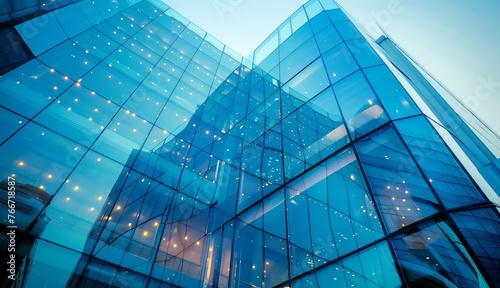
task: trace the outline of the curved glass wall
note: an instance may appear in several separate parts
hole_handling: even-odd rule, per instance
[[[36,58],[0,77],[0,115],[5,128],[0,134],[2,191],[5,196],[15,178],[16,210],[14,223],[1,222],[16,231],[17,251],[1,250],[2,257],[16,257],[15,280],[4,277],[7,287],[364,287],[489,287],[497,285],[499,213],[489,202],[392,73],[333,1],[309,1],[288,19],[254,52],[252,61],[243,58],[159,1],[83,1],[58,10],[46,21],[52,37],[46,38],[43,33],[27,34],[30,20],[16,27]],[[0,200],[1,215],[9,215],[8,196]],[[75,12],[73,19],[84,19],[74,26],[68,11]],[[10,241],[4,232],[2,243]]]

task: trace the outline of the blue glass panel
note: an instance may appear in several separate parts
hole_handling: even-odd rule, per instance
[[[361,72],[358,71],[338,82],[333,87],[347,126],[352,137],[356,138],[386,123],[389,119],[370,86]]]
[[[341,148],[350,141],[346,128],[342,120],[339,109],[335,101],[332,89],[327,89],[314,98],[289,116],[283,120],[283,124],[285,160],[285,176],[290,178]]]
[[[88,1],[79,1],[77,4],[85,15],[91,24],[93,25],[98,23],[104,19],[92,2]]]
[[[121,10],[121,14],[125,16],[130,20],[131,20],[134,27],[131,26],[131,28],[138,27],[143,28],[156,17],[159,13],[159,11],[148,3],[148,1],[139,1],[138,3],[122,11]],[[146,15],[141,9],[141,8],[147,11],[146,13],[151,13]],[[144,6],[140,8],[139,6]]]
[[[338,33],[336,29],[334,29],[330,22],[328,26],[322,30],[314,34],[316,41],[321,53],[323,53],[327,51],[342,42],[342,39]]]
[[[152,127],[152,124],[137,116],[133,111],[121,109],[102,133],[93,147],[97,151],[107,155],[117,161],[124,164],[127,162],[133,151],[140,149]]]
[[[329,83],[323,63],[320,58],[318,59],[308,66],[288,82],[283,88],[285,92],[290,94],[293,96],[298,95],[299,98],[305,98],[309,99],[313,97],[323,90],[328,87]]]
[[[161,58],[160,55],[158,55],[149,49],[143,44],[138,41],[136,41],[137,37],[133,37],[123,44],[124,47],[126,47],[132,51],[136,54],[153,64],[158,62]]]
[[[316,272],[319,285],[314,287],[395,287],[401,287],[402,283],[396,270],[394,261],[391,256],[387,243],[384,242],[373,247],[368,248],[342,261],[323,268]]]
[[[433,214],[442,209],[429,186],[428,181],[424,178],[399,137],[391,126],[388,126],[383,129],[374,133],[358,142],[355,146],[358,150],[359,156],[378,205],[385,219],[386,225],[389,231],[394,231],[421,219]]]
[[[140,30],[140,25],[138,25],[128,17],[122,14],[123,13],[118,13],[113,16],[107,19],[107,22],[116,28],[116,30],[119,30],[130,36],[134,35],[136,32]],[[136,14],[140,14],[136,9]]]
[[[282,83],[286,82],[319,56],[319,52],[317,46],[312,38],[309,40],[305,41],[305,43],[300,46],[295,46],[296,48],[291,54],[280,63],[280,79]]]
[[[37,239],[25,261],[31,265],[23,266],[27,268],[23,271],[26,275],[23,281],[23,286],[28,287],[36,287],[40,285],[40,283],[48,283],[55,287],[65,287],[70,279],[75,266],[81,255],[74,251],[49,242]],[[58,277],[53,277],[53,273],[57,273]]]
[[[324,64],[328,72],[328,75],[332,84],[337,82],[359,69],[354,59],[344,43],[342,43],[331,49],[322,55],[323,61],[324,59]]]
[[[496,286],[500,285],[500,274],[497,272],[500,271],[500,260],[497,255],[500,255],[500,222],[498,219],[498,212],[493,208],[491,209],[481,209],[461,212],[452,214],[452,217],[466,240],[481,262],[483,266],[495,285]]]
[[[456,285],[468,287],[488,287],[481,273],[477,267],[472,261],[469,254],[454,232],[446,222],[427,223],[419,226],[419,227],[400,236],[394,237],[392,243],[397,257],[404,274],[407,285],[411,287],[423,285],[428,285],[446,287],[456,287]]]
[[[462,206],[485,201],[484,196],[480,194],[465,172],[463,168],[443,143],[440,137],[427,120],[423,117],[413,118],[397,121],[395,124],[418,164],[429,181],[429,185],[436,191],[436,193],[446,207],[453,207]]]
[[[357,29],[352,22],[348,20],[335,22],[335,19],[330,18],[333,20],[331,21],[335,23],[335,26],[340,34],[344,40],[350,40],[358,38],[362,38],[362,35]],[[333,11],[338,11],[343,14],[340,10],[335,10]]]
[[[381,224],[373,203],[369,196],[358,164],[352,150],[347,150],[318,167],[289,185],[287,198],[288,222],[290,241],[295,244],[321,258],[330,260],[353,250],[383,236]],[[311,240],[306,237],[310,232]]]
[[[54,12],[59,22],[64,30],[66,34],[70,38],[91,27],[92,24],[89,21],[79,5],[75,4],[76,5],[70,5],[63,8]]]
[[[256,286],[262,284],[264,273],[264,256],[262,247],[264,247],[263,235],[262,231],[241,222],[237,222],[234,245],[233,256],[233,266],[231,270],[234,271],[235,275],[232,280],[231,287],[252,286]]]
[[[120,29],[120,26],[114,25],[107,21],[103,21],[98,24],[94,26],[99,32],[100,33],[110,38],[117,43],[121,44],[125,41],[130,38],[130,35],[129,35]],[[101,37],[99,33],[97,37]]]
[[[16,202],[16,224],[19,230],[25,230],[39,214],[67,177],[86,151],[84,147],[34,123],[30,123],[20,130],[0,147],[0,152],[4,155],[0,170],[4,177],[15,175],[17,195]],[[47,223],[43,221],[39,223]]]
[[[352,54],[356,60],[359,66],[363,68],[366,67],[378,65],[383,63],[379,56],[375,52],[366,39],[362,38],[351,40],[345,42],[349,49]]]
[[[167,44],[162,41],[154,35],[150,33],[146,30],[142,29],[134,35],[132,39],[144,45],[147,49],[152,51],[153,52],[158,55],[164,55],[168,48]],[[152,59],[149,56],[148,59]]]
[[[126,48],[120,48],[107,57],[104,61],[110,67],[112,67],[118,71],[139,82],[140,81],[145,78],[147,74],[151,71],[154,65],[148,61],[148,60],[137,55],[128,49]]]
[[[70,86],[72,81],[56,71],[44,65],[37,60],[33,60],[20,67],[4,75],[0,79],[0,91],[4,94],[0,98],[0,105],[17,112],[26,117],[31,118],[56,98],[59,94]]]
[[[132,111],[142,118],[152,123],[154,123],[156,119],[160,114],[166,102],[166,100],[163,96],[156,93],[141,85],[134,92],[124,105],[124,108]]]
[[[392,119],[397,119],[414,115],[421,113],[408,94],[390,71],[385,65],[368,68],[363,70],[368,80],[375,91],[378,97],[384,106],[387,112]]]
[[[93,151],[89,151],[84,157],[75,169],[64,182],[64,183],[40,217],[42,221],[37,222],[35,229],[43,230],[40,237],[50,241],[79,251],[83,251],[87,236],[90,231],[92,226],[88,224],[94,223],[105,201],[122,169],[121,165]],[[92,179],[91,184],[85,179]],[[101,171],[108,171],[102,174]]]
[[[110,101],[83,87],[74,85],[70,88],[48,107],[39,114],[35,119],[35,121],[47,127],[53,127],[54,131],[88,147],[92,144],[97,137],[113,118],[119,107]]]
[[[31,50],[35,56],[37,56],[54,46],[62,42],[68,38],[61,26],[54,12],[50,12],[29,21],[27,21],[16,26],[17,30]]]
[[[81,85],[93,91],[119,105],[122,105],[127,100],[138,85],[138,82],[136,82],[124,74],[104,63],[101,63],[82,78]]]
[[[66,41],[39,56],[38,59],[48,66],[76,81],[77,80],[98,64],[98,60],[90,54],[89,55],[75,45],[77,44],[70,41]]]
[[[16,131],[22,127],[27,123],[27,119],[5,109],[0,107],[0,119],[2,119],[3,124],[3,128],[0,132],[0,144],[4,142],[7,139]]]
[[[94,28],[91,28],[78,35],[71,40],[81,49],[86,53],[91,55],[96,58],[100,60],[104,59],[108,55],[113,51],[118,48],[119,45],[113,40]],[[123,42],[120,39],[119,43]],[[100,23],[105,23],[104,21]]]

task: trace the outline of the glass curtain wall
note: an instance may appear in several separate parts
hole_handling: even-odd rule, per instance
[[[259,46],[248,61],[159,1],[81,1],[44,16],[47,24],[38,28],[51,34],[27,32],[36,19],[15,26],[36,58],[0,77],[0,115],[5,128],[0,135],[2,192],[7,195],[12,177],[16,182],[16,281],[4,280],[6,287],[426,287],[493,287],[498,284],[500,216],[472,179],[373,48],[332,0],[310,1],[289,18]],[[8,215],[7,196],[0,201],[1,215]],[[4,232],[1,240],[6,248],[9,240]],[[10,257],[7,249],[1,249],[1,257]],[[1,226],[9,226],[5,217]]]

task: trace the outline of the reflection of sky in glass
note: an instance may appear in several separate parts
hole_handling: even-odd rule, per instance
[[[497,15],[500,8],[500,2],[493,0],[482,1],[480,6],[471,1],[462,1],[459,5],[454,1],[408,1],[370,0],[356,1],[338,0],[339,4],[356,19],[359,25],[370,31],[375,31],[374,20],[429,71],[461,99],[471,104],[474,111],[499,133],[500,123],[496,118],[495,110],[500,106],[500,84],[493,85],[491,91],[482,90],[490,95],[481,99],[474,98],[476,89],[484,82],[500,82],[500,67],[496,50],[500,41],[500,35],[497,31]],[[249,54],[284,20],[306,1],[255,1],[184,1],[162,0],[190,19],[195,19],[195,23],[244,56]],[[257,14],[261,21],[247,21],[243,19],[254,19]],[[239,3],[231,7],[229,2]],[[493,81],[488,81],[490,74]],[[261,9],[263,4],[267,9]]]

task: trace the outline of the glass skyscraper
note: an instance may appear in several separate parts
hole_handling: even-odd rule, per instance
[[[0,79],[0,145],[1,233],[2,287],[454,287],[499,287],[500,281],[500,222],[498,205],[488,199],[410,95],[408,85],[384,61],[332,0],[312,0],[299,9],[257,48],[250,59],[242,57],[158,0],[86,0],[78,1],[35,1],[2,1],[4,29],[0,36],[3,75]]]

